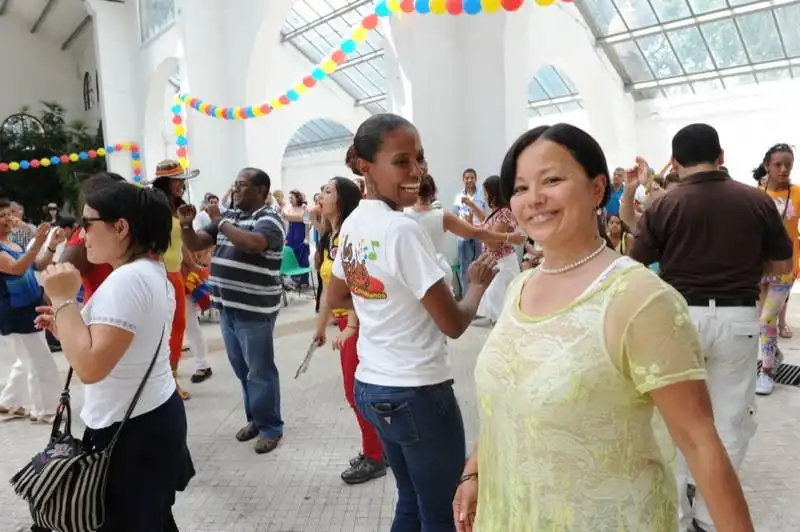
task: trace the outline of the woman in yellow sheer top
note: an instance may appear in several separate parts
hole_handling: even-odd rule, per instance
[[[543,263],[519,275],[509,288],[501,316],[479,356],[475,370],[480,420],[478,447],[468,461],[453,505],[458,531],[501,532],[675,532],[678,528],[675,479],[669,465],[672,454],[663,422],[689,463],[698,488],[706,499],[719,532],[751,532],[753,528],[740,484],[713,424],[702,351],[684,299],[642,265],[609,249],[599,235],[594,212],[608,200],[608,167],[603,152],[592,136],[568,124],[538,127],[521,136],[510,149],[502,165],[502,188],[522,229],[543,248]]]

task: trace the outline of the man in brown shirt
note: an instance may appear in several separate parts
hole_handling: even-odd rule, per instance
[[[756,308],[760,281],[766,266],[773,271],[791,270],[792,246],[773,201],[761,190],[732,180],[728,174],[719,170],[724,158],[717,132],[707,124],[694,124],[681,129],[672,140],[672,162],[681,179],[680,184],[648,207],[639,223],[637,234],[629,256],[648,265],[659,261],[661,277],[679,291],[688,302],[692,319],[698,330],[707,365],[708,385],[718,431],[735,468],[740,468],[756,426],[753,416],[755,409],[756,366],[760,326]],[[681,530],[715,530],[702,497],[698,494],[692,506],[687,496],[687,487],[691,482],[685,460],[679,455],[676,471],[679,493]]]

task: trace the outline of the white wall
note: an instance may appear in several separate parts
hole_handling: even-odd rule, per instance
[[[59,46],[37,35],[30,33],[27,27],[10,16],[0,17],[0,65],[3,81],[0,90],[0,123],[9,115],[18,112],[21,106],[30,106],[34,114],[38,114],[41,101],[50,101],[60,103],[66,110],[68,120],[87,120],[83,102],[83,67],[91,67],[94,73],[94,63],[88,58],[84,61],[78,61],[77,57],[69,51],[61,51]]]
[[[273,189],[281,188],[285,191],[297,189],[304,193],[308,199],[312,198],[328,180],[338,176],[352,178],[356,177],[344,163],[346,150],[335,150],[310,155],[287,158],[283,159],[282,180],[280,186],[273,185]]]
[[[528,120],[528,128],[532,129],[539,126],[546,125],[552,125],[558,123],[567,123],[582,129],[588,133],[593,134],[590,120],[588,114],[585,110],[581,109],[556,114],[541,116],[531,116]]]

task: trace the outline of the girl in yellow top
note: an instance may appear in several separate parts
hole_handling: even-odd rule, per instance
[[[186,308],[183,300],[185,292],[185,287],[181,267],[184,260],[184,254],[189,254],[183,247],[181,233],[181,227],[177,217],[177,208],[185,203],[182,198],[185,191],[185,180],[196,177],[200,172],[196,170],[188,174],[177,161],[165,160],[158,164],[154,181],[152,183],[153,188],[161,191],[165,194],[173,216],[172,221],[171,243],[169,249],[161,256],[167,271],[167,276],[174,289],[176,303],[170,338],[170,362],[178,391],[185,401],[190,395],[177,384],[177,371],[182,352],[186,319]]]
[[[740,483],[714,426],[701,347],[684,298],[645,267],[609,248],[600,236],[595,214],[609,199],[609,174],[604,154],[594,138],[568,123],[536,128],[522,135],[510,148],[502,164],[501,186],[522,229],[543,248],[542,264],[519,275],[509,287],[503,311],[477,359],[475,373],[480,426],[477,449],[468,460],[453,504],[458,531],[490,532],[548,532],[589,531],[672,532],[678,529],[677,489],[670,463],[671,449],[659,445],[668,442],[652,422],[658,413],[690,466],[699,491],[706,501],[719,531],[754,531]]]
[[[354,412],[361,431],[362,441],[362,451],[350,461],[349,466],[340,476],[346,484],[359,484],[386,475],[386,469],[381,442],[374,428],[361,415],[356,407],[354,394],[356,369],[358,365],[357,341],[358,337],[358,320],[354,312],[343,309],[330,309],[326,299],[326,288],[323,289],[315,336],[315,340],[318,345],[323,345],[326,340],[325,328],[332,314],[336,321],[341,333],[334,343],[334,348],[340,351],[341,365],[346,399]],[[321,205],[322,215],[328,223],[328,230],[322,235],[317,253],[322,253],[320,272],[324,287],[329,283],[339,243],[338,233],[342,223],[358,205],[361,198],[361,192],[355,182],[342,177],[335,177],[326,184],[321,195]]]
[[[788,144],[777,144],[767,151],[762,162],[753,172],[753,176],[759,183],[763,182],[762,188],[773,199],[782,218],[787,232],[793,243],[792,273],[783,275],[765,275],[762,281],[762,291],[760,317],[761,326],[759,359],[762,365],[756,384],[756,393],[760,395],[770,395],[774,388],[773,374],[779,361],[776,356],[779,352],[777,344],[778,333],[784,337],[791,337],[791,332],[785,321],[785,312],[790,292],[798,273],[798,258],[800,246],[798,234],[798,223],[800,219],[800,186],[791,184],[790,177],[793,165],[793,151]]]

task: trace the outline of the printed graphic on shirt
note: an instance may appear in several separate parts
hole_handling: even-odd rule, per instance
[[[360,240],[357,248],[345,237],[342,249],[342,264],[351,293],[365,299],[387,299],[384,284],[378,279],[370,275],[366,265],[367,260],[372,261],[377,260],[377,253],[381,243],[377,241]]]
[[[779,213],[783,215],[783,221],[794,219],[797,215],[793,202],[787,200],[787,198],[779,197],[773,199]]]

